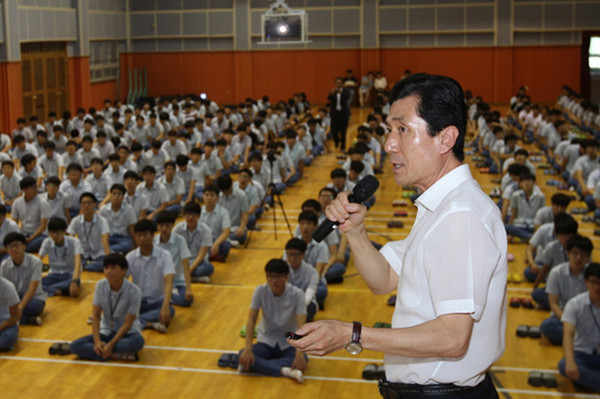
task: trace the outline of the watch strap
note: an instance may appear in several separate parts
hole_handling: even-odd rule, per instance
[[[351,342],[361,343],[361,340],[362,325],[361,323],[357,321],[353,321],[353,329],[352,333]]]

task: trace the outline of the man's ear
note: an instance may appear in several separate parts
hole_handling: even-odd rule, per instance
[[[441,131],[438,136],[440,137],[440,154],[445,154],[451,151],[455,144],[457,139],[458,139],[459,133],[458,129],[454,126],[448,126]]]

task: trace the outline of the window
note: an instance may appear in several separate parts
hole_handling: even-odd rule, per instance
[[[97,82],[111,80],[116,80],[119,76],[119,55],[124,50],[125,42],[119,41],[90,41],[90,82]]]

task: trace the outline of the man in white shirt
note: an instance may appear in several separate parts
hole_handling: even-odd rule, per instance
[[[466,130],[466,113],[463,90],[452,78],[417,73],[404,79],[395,86],[390,96],[392,106],[386,122],[392,127],[385,146],[393,167],[396,184],[416,186],[423,192],[416,202],[418,214],[410,234],[405,240],[387,243],[379,253],[370,242],[364,222],[366,207],[348,202],[348,193],[341,193],[326,210],[327,217],[340,223],[339,228],[348,238],[358,271],[375,294],[387,294],[397,289],[398,295],[391,329],[362,328],[359,322],[347,323],[331,320],[310,323],[295,331],[304,338],[287,342],[305,353],[323,355],[345,347],[350,353],[357,354],[364,348],[386,353],[385,366],[387,381],[380,381],[379,388],[383,397],[403,397],[418,388],[424,398],[462,397],[477,398],[499,398],[487,371],[503,353],[506,312],[505,294],[507,269],[507,243],[505,230],[497,207],[474,180],[464,160],[463,143]]]

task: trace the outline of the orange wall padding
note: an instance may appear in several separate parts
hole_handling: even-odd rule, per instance
[[[238,102],[249,96],[255,98],[268,94],[272,100],[287,99],[293,93],[302,91],[307,93],[310,102],[324,103],[329,88],[333,86],[335,76],[343,74],[347,68],[352,68],[358,77],[370,70],[381,70],[391,84],[399,79],[406,69],[448,75],[455,78],[467,89],[493,103],[507,102],[520,85],[528,85],[534,101],[545,102],[553,101],[558,93],[560,85],[567,84],[578,90],[580,77],[580,48],[576,46],[550,46],[546,47],[510,47],[431,49],[369,49],[227,52],[171,53],[138,53],[122,55],[122,73],[127,73],[127,68],[148,68],[149,95],[167,95],[206,92],[209,97],[220,103]],[[121,91],[123,98],[127,93],[127,86],[122,84]]]
[[[287,100],[292,93],[305,92],[312,103],[324,103],[335,77],[343,74],[347,68],[352,68],[358,78],[370,70],[382,70],[391,85],[402,76],[405,69],[449,75],[457,79],[463,86],[490,103],[506,103],[520,85],[528,85],[533,102],[554,102],[561,85],[566,84],[580,91],[580,46],[547,46],[543,47],[504,47],[429,49],[358,49],[336,50],[295,50],[239,52],[227,51],[187,53],[130,53],[121,55],[121,83],[119,88],[122,100],[126,98],[128,90],[128,68],[147,68],[150,96],[206,92],[209,97],[222,104],[242,101],[247,97],[258,98],[267,93],[272,101]],[[112,98],[117,90],[116,81],[94,84],[90,84],[89,57],[71,57],[69,63],[70,108],[73,112],[79,107],[101,107],[105,98]],[[8,133],[22,112],[20,63],[0,63],[0,129]]]
[[[16,127],[16,122],[17,118],[21,117],[23,112],[22,90],[21,67],[20,62],[11,62],[7,63],[0,63],[0,132],[2,132],[10,134],[12,128]]]

